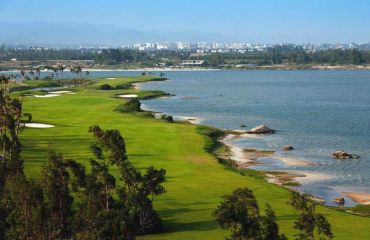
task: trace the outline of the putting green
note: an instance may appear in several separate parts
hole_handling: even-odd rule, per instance
[[[142,97],[149,96],[158,92],[145,92],[131,89],[127,90],[96,90],[104,83],[122,84],[150,80],[149,76],[129,78],[103,79],[93,86],[72,89],[76,94],[72,95],[64,94],[54,98],[44,98],[24,97],[24,111],[33,113],[33,122],[55,125],[55,128],[39,129],[26,128],[22,134],[23,156],[25,163],[25,172],[29,177],[38,178],[42,167],[46,162],[48,149],[52,149],[65,154],[66,158],[72,158],[83,163],[88,163],[90,156],[89,145],[93,139],[87,131],[89,126],[97,124],[106,129],[119,129],[125,139],[129,158],[137,167],[144,168],[152,165],[158,168],[163,168],[167,170],[166,193],[155,199],[155,207],[163,220],[164,228],[164,233],[141,237],[147,239],[223,239],[229,232],[221,230],[212,216],[212,212],[220,202],[220,197],[238,187],[247,187],[253,190],[262,209],[267,202],[271,205],[276,212],[279,225],[282,232],[292,239],[295,232],[292,227],[297,215],[286,202],[288,198],[288,191],[259,179],[243,176],[233,171],[227,169],[212,156],[204,151],[203,147],[206,137],[198,134],[194,125],[187,124],[169,123],[148,117],[146,113],[125,113],[113,112],[114,108],[125,100],[112,97],[118,94],[137,94]],[[341,211],[322,207],[318,207],[318,211],[326,215],[333,227],[333,231],[337,239],[370,239],[370,218],[362,217],[348,214]]]

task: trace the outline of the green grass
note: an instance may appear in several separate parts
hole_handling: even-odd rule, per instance
[[[144,168],[152,165],[158,168],[163,168],[167,170],[166,193],[156,198],[154,205],[163,220],[165,233],[141,237],[147,239],[223,239],[229,233],[220,229],[212,216],[212,212],[220,202],[220,197],[239,187],[247,187],[253,190],[262,209],[268,202],[277,213],[277,218],[281,231],[292,240],[295,232],[292,227],[297,215],[287,203],[288,195],[288,190],[268,183],[257,174],[246,171],[242,174],[232,170],[228,167],[219,163],[215,157],[205,151],[205,147],[212,148],[209,137],[199,133],[211,134],[207,129],[201,129],[189,124],[169,123],[151,118],[145,113],[121,113],[113,111],[117,105],[122,104],[124,100],[115,98],[114,94],[135,93],[142,97],[148,97],[157,92],[139,92],[135,90],[113,90],[107,91],[97,90],[97,85],[111,81],[106,79],[91,87],[74,89],[77,95],[67,95],[51,98],[42,98],[24,97],[24,111],[33,113],[33,122],[41,122],[55,125],[55,128],[45,129],[25,129],[22,134],[23,152],[26,173],[29,177],[38,178],[42,167],[46,162],[48,149],[52,149],[64,153],[67,158],[72,158],[82,163],[87,163],[91,155],[89,148],[92,138],[87,130],[89,126],[97,124],[106,129],[119,129],[125,139],[129,158],[137,167]],[[357,216],[333,209],[319,206],[318,211],[326,215],[333,226],[333,231],[337,239],[369,239],[370,233],[370,218]],[[137,78],[118,78],[114,80],[115,84],[121,84],[149,80],[150,76]]]

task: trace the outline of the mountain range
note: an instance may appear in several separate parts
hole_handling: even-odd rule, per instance
[[[169,31],[144,31],[110,25],[98,25],[79,23],[61,23],[39,22],[26,23],[8,22],[0,22],[0,43],[16,45],[58,46],[63,47],[84,45],[82,46],[116,46],[129,45],[134,43],[153,42],[175,42],[179,41],[188,42],[222,42],[231,41],[232,39],[219,34],[190,31],[173,32]]]

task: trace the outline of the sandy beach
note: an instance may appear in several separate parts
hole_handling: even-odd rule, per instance
[[[350,198],[355,202],[360,203],[358,204],[370,205],[370,193],[366,193],[348,192],[342,192],[342,194]]]
[[[280,156],[276,155],[273,151],[269,151],[253,149],[243,149],[232,144],[232,140],[243,138],[252,139],[258,139],[263,138],[263,135],[260,135],[244,133],[245,132],[240,130],[241,134],[233,134],[235,133],[228,134],[220,141],[230,148],[231,154],[231,159],[237,162],[242,163],[250,162],[258,163],[258,158],[263,157],[270,157],[277,160],[282,161],[285,165],[290,166],[310,166],[314,164],[298,158],[289,156]]]
[[[316,164],[295,157],[289,156],[279,156],[274,153],[274,151],[251,149],[244,149],[233,144],[232,141],[236,139],[245,138],[254,139],[263,138],[263,135],[249,134],[243,133],[245,132],[239,130],[240,134],[231,133],[227,135],[220,141],[228,147],[230,151],[230,155],[229,158],[237,164],[239,168],[247,168],[251,166],[251,165],[260,164],[259,158],[266,157],[270,157],[271,159],[275,159],[284,163],[285,165],[294,167],[295,166],[311,166]],[[287,183],[294,182],[298,184],[304,184],[328,180],[334,177],[323,173],[307,171],[264,171],[269,182],[279,185],[283,185]]]

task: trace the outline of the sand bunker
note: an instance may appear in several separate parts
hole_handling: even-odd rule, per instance
[[[25,123],[25,127],[30,128],[52,128],[56,126],[53,125],[46,124],[40,123]]]
[[[122,98],[136,98],[139,96],[135,94],[123,94],[121,95],[117,95],[117,97]]]
[[[51,91],[53,92],[49,92],[49,94],[68,94],[73,92],[70,91]]]
[[[105,79],[112,80],[117,79],[115,78],[107,78]]]
[[[39,98],[47,98],[61,96],[60,94],[47,94],[45,95],[34,95],[34,97]]]
[[[62,90],[60,91],[53,91],[46,93],[48,94],[42,95],[34,95],[34,97],[41,98],[47,98],[61,96],[63,94],[77,94],[71,91]]]

